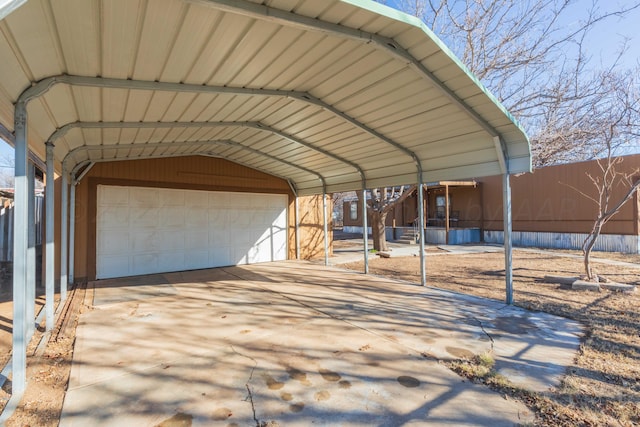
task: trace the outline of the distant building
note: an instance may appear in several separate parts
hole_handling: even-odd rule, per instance
[[[596,161],[588,161],[540,168],[534,172],[511,177],[514,245],[550,248],[580,249],[583,241],[593,225],[598,206],[586,196],[596,197],[596,188],[587,174],[596,176],[601,172]],[[425,194],[426,242],[440,244],[457,244],[478,242],[503,243],[502,177],[495,176],[465,181],[431,183],[426,186]],[[639,198],[637,192],[606,225],[595,250],[640,253],[639,220]],[[407,232],[411,233],[417,223],[418,212],[417,195],[412,195],[387,216],[387,238],[392,240]],[[362,212],[357,197],[344,201],[344,229],[348,232],[362,232]],[[627,173],[634,173],[640,169],[640,155],[625,156],[618,169]],[[619,185],[615,188],[612,200],[618,201],[629,188],[624,185]]]

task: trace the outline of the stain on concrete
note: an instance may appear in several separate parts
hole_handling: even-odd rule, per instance
[[[338,383],[340,388],[343,389],[347,389],[351,388],[351,382],[346,380],[343,380]]]
[[[368,344],[364,345],[359,348],[359,351],[366,351],[371,349],[371,346]]]
[[[240,425],[234,422],[234,423],[227,424],[227,426],[225,427],[240,427]]]
[[[298,369],[292,367],[288,367],[287,372],[290,378],[298,381],[304,385],[309,386],[311,385],[311,383],[308,379],[306,373]]]
[[[247,334],[251,332],[251,330],[247,329],[240,331],[240,334]]]
[[[290,393],[286,392],[282,392],[280,395],[282,400],[287,401],[289,401],[293,400],[293,395]]]
[[[410,388],[415,388],[419,386],[420,385],[420,381],[416,378],[409,376],[399,376],[397,379],[398,382],[405,387]]]
[[[500,317],[496,317],[493,322],[496,329],[506,332],[514,334],[527,334],[531,331],[539,329],[538,327],[526,317],[512,316],[504,316]]]
[[[219,421],[225,420],[232,416],[233,415],[232,411],[229,408],[223,407],[215,410],[214,410],[211,418],[214,420]]]
[[[367,365],[373,367],[381,366],[380,365],[380,363],[376,361],[371,361],[373,362],[368,362]]]
[[[298,402],[291,404],[289,407],[291,412],[297,413],[301,412],[304,408],[304,406],[305,406],[303,402]]]
[[[314,396],[316,401],[325,401],[330,399],[331,395],[328,391],[324,390],[317,392]]]
[[[284,385],[284,383],[278,381],[270,375],[266,374],[263,374],[263,377],[267,386],[270,390],[277,390],[281,389]]]
[[[453,356],[459,358],[465,358],[470,359],[474,357],[474,353],[466,349],[461,348],[457,347],[456,347],[449,346],[445,347],[446,351]]]
[[[333,382],[337,382],[341,379],[341,375],[333,371],[332,371],[325,369],[320,369],[319,372],[325,381]]]
[[[188,427],[192,426],[193,416],[188,414],[182,413],[178,413],[173,416],[163,421],[154,427]]]

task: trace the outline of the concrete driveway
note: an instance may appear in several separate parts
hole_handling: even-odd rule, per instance
[[[436,360],[469,356],[493,350],[499,369],[513,381],[541,391],[555,384],[574,358],[581,331],[579,325],[553,316],[509,307],[497,302],[302,262],[284,262],[148,276],[95,282],[94,309],[80,316],[71,375],[60,426],[310,426],[392,426],[431,425],[508,426],[533,420],[530,411],[523,405],[459,377]]]

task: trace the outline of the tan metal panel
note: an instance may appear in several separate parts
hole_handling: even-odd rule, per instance
[[[11,47],[15,45],[15,39],[11,36],[10,31],[7,27],[7,21],[0,21],[0,58],[3,58],[0,62],[0,75],[2,79],[0,82],[0,86],[5,93],[9,95],[9,99],[3,101],[9,104],[16,101],[21,91],[29,85],[29,78],[25,75],[25,71],[22,66],[19,58],[14,55],[15,49]]]
[[[138,48],[132,75],[134,79],[154,81],[159,79],[175,40],[176,35],[183,23],[186,7],[186,3],[169,0],[156,0],[147,2]]]
[[[77,75],[101,75],[100,40],[100,5],[96,0],[85,0],[80,2],[67,0],[58,0],[50,3],[54,18],[58,36],[61,46],[67,73]]]
[[[27,2],[4,19],[15,41],[20,61],[27,67],[26,72],[28,78],[36,81],[51,75],[60,74],[66,67],[60,54],[60,47],[57,42],[57,34],[55,30],[49,2],[44,0],[36,0]]]
[[[139,35],[143,23],[146,0],[111,0],[102,3],[101,11],[103,20],[102,43],[102,67],[104,76],[116,78],[127,78],[132,76],[133,68],[138,47]]]

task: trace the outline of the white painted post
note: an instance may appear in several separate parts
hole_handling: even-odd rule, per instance
[[[27,278],[28,215],[28,199],[29,193],[28,188],[27,165],[28,152],[27,141],[27,121],[26,102],[17,102],[14,116],[15,124],[15,166],[14,173],[15,177],[14,212],[13,289],[13,319],[12,342],[12,395],[21,396],[25,390],[26,382],[26,328],[27,324],[26,311],[27,300],[26,296]]]
[[[421,285],[426,287],[426,270],[425,247],[425,235],[424,224],[425,220],[424,216],[423,195],[423,186],[421,182],[419,182],[417,187],[418,195],[419,224],[420,257],[421,284]]]
[[[70,187],[70,194],[69,221],[69,241],[68,270],[68,284],[73,286],[74,280],[74,262],[75,240],[75,210],[76,182],[73,178]]]
[[[28,238],[27,261],[26,301],[26,311],[25,315],[27,320],[26,331],[26,342],[29,342],[35,330],[35,311],[36,279],[36,250],[35,209],[35,167],[33,163],[29,162],[27,166],[28,192]]]
[[[45,268],[45,299],[46,331],[52,331],[55,322],[54,315],[55,279],[55,251],[54,236],[55,212],[54,205],[55,201],[54,194],[54,187],[55,183],[54,174],[54,145],[50,142],[46,142],[46,176],[45,199],[46,212],[45,213],[46,238],[45,245],[45,257],[46,261]]]
[[[367,274],[369,273],[368,246],[368,235],[367,212],[366,189],[362,189],[362,211],[363,235],[364,257],[364,273]]]
[[[300,234],[299,223],[299,200],[297,194],[295,197],[295,235],[296,255],[296,259],[299,260],[301,255],[300,252],[300,237],[299,232]]]
[[[324,252],[325,266],[329,266],[328,240],[328,228],[327,211],[326,192],[323,191],[323,204],[322,202],[323,210],[323,220],[324,242]]]
[[[513,304],[513,281],[512,258],[512,222],[510,176],[507,172],[503,176],[503,211],[504,241],[505,263],[506,303],[510,305]]]
[[[65,301],[67,297],[67,291],[68,277],[67,273],[68,269],[68,195],[69,191],[68,186],[68,173],[63,165],[61,180],[61,219],[60,260],[60,297],[61,301]]]

